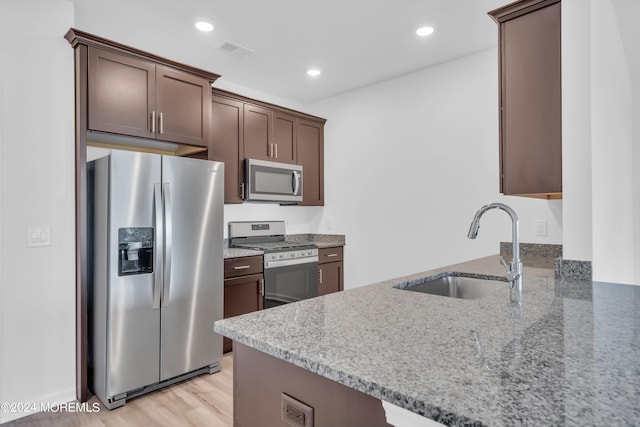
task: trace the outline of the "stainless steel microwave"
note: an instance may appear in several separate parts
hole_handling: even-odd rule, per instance
[[[247,158],[245,161],[245,188],[244,199],[248,201],[263,201],[289,203],[302,201],[303,193],[303,184],[302,165],[297,165],[273,162]]]

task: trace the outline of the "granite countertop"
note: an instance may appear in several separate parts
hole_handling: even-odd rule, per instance
[[[553,269],[524,266],[522,308],[509,307],[509,291],[506,282],[504,289],[479,300],[464,300],[406,291],[393,287],[448,271],[475,273],[484,276],[503,276],[503,270],[497,256],[493,256],[215,322],[215,331],[239,342],[338,382],[447,425],[637,425],[640,417],[640,287],[554,278]]]
[[[303,243],[315,244],[318,248],[325,248],[345,245],[345,235],[313,234],[294,234],[284,236],[288,240]],[[250,256],[263,255],[263,251],[243,248],[228,248],[228,242],[225,238],[224,255],[224,259]]]
[[[264,252],[259,250],[248,249],[242,248],[232,248],[224,247],[224,259],[243,257],[252,256],[262,256]]]

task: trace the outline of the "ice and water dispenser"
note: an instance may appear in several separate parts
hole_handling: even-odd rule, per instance
[[[118,276],[152,273],[153,269],[154,231],[152,227],[129,227],[118,229],[119,257]]]

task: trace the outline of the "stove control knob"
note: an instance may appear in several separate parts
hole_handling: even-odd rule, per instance
[[[280,254],[279,253],[278,258],[283,259],[284,259],[284,254]]]

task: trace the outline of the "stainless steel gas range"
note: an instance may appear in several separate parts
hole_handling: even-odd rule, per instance
[[[318,292],[318,250],[315,245],[285,240],[285,221],[272,221],[252,222],[245,221],[241,222],[229,222],[229,238],[230,246],[260,250],[264,252],[264,309],[317,296]]]

